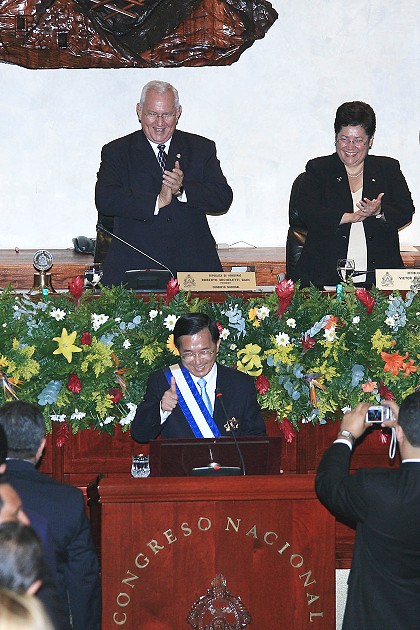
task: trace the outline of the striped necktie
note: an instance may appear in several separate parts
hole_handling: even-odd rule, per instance
[[[158,146],[158,150],[157,159],[162,171],[162,173],[164,172],[166,163],[167,155],[165,151],[165,145],[163,144],[159,144]]]
[[[200,391],[202,399],[210,414],[213,415],[213,411],[210,399],[207,392],[206,387],[207,381],[203,378],[198,379],[198,384],[200,388]]]

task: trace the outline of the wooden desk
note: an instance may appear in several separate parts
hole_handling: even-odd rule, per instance
[[[258,630],[284,628],[334,630],[335,623],[334,519],[318,501],[314,492],[314,478],[310,475],[287,477],[275,476],[261,477],[110,479],[102,480],[99,487],[102,515],[103,630],[109,630],[121,626],[128,630],[171,630],[192,628],[185,620],[194,604],[201,597],[206,596],[214,577],[221,573],[227,581],[226,588],[234,597],[239,597],[253,619],[250,627]],[[212,620],[211,614],[206,618],[207,624]]]
[[[249,266],[255,266],[257,286],[275,286],[278,274],[285,273],[286,266],[285,253],[285,247],[234,248],[222,249],[218,252],[224,271],[231,271],[232,267]],[[0,250],[0,288],[11,284],[17,289],[28,289],[32,287],[34,270],[32,263],[33,256],[36,250],[20,250],[18,254],[13,250]],[[54,264],[52,270],[52,283],[55,289],[67,288],[70,279],[83,274],[85,266],[93,262],[93,257],[88,255],[75,253],[73,249],[52,249]],[[404,263],[407,267],[420,266],[420,245],[415,251],[401,252]]]
[[[232,267],[241,266],[254,266],[255,268],[258,286],[274,286],[277,282],[277,274],[285,272],[285,248],[233,248],[218,251],[224,271],[231,271]],[[13,250],[0,250],[0,288],[12,283],[15,289],[28,289],[32,288],[34,271],[33,264],[33,256],[36,250],[21,250],[17,253]],[[67,288],[69,280],[84,273],[85,266],[93,262],[93,257],[88,255],[75,253],[73,249],[50,249],[54,262],[52,270],[52,284],[55,289]]]

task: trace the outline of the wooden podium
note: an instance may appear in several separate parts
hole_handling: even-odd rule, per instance
[[[209,627],[186,621],[192,610],[208,593],[216,576],[223,575],[230,596],[241,603],[252,619],[249,625],[231,626],[261,630],[321,628],[326,630],[335,628],[335,520],[315,497],[313,475],[292,475],[287,476],[202,478],[105,478],[100,482],[99,490],[102,513],[103,630],[122,628],[129,630],[175,630]]]

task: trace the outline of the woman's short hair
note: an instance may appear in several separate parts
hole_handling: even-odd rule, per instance
[[[351,102],[346,102],[339,106],[337,110],[334,125],[335,134],[338,135],[343,127],[350,126],[362,126],[370,139],[374,135],[376,128],[376,119],[375,112],[369,104],[359,101],[353,101]]]
[[[209,329],[213,343],[216,344],[219,339],[219,331],[216,323],[207,315],[203,313],[189,313],[182,316],[176,322],[174,330],[174,344],[179,350],[179,338],[184,335],[193,335],[198,333],[205,329]]]

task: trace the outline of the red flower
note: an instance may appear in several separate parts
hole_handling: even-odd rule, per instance
[[[262,374],[257,377],[256,382],[256,388],[258,393],[262,395],[267,393],[270,387],[270,383],[266,376]]]
[[[302,339],[301,341],[303,349],[303,353],[312,348],[315,346],[316,342],[315,338],[314,338],[310,336],[306,333]]]
[[[385,400],[390,400],[395,401],[395,396],[392,392],[392,391],[388,389],[385,385],[383,381],[382,380],[378,388],[378,392],[381,398]]]
[[[223,330],[223,326],[219,323],[221,322],[216,322],[216,325],[218,329],[219,333],[220,334],[221,334]]]
[[[123,397],[123,392],[118,388],[111,388],[108,393],[111,397],[112,401],[114,405],[118,403]]]
[[[370,294],[365,288],[356,288],[355,291],[356,296],[360,301],[366,308],[367,314],[371,314],[372,313],[375,302],[375,301]]]
[[[82,388],[82,384],[77,374],[71,374],[69,377],[67,385],[67,389],[73,393],[79,394]]]
[[[294,429],[292,424],[288,418],[286,417],[285,416],[280,424],[280,429],[282,434],[284,438],[288,443],[292,442],[296,435],[295,429]]]
[[[77,278],[72,278],[69,282],[68,287],[71,294],[76,300],[80,298],[83,292],[84,286],[84,281],[82,277],[80,276],[75,277]]]
[[[166,289],[166,299],[165,301],[166,305],[170,305],[169,304],[174,297],[179,293],[180,288],[178,280],[174,278],[172,278],[168,281]]]
[[[68,440],[70,433],[66,423],[65,422],[61,424],[61,425],[57,432],[56,445],[58,447],[63,447],[66,441]]]
[[[280,318],[284,314],[290,304],[293,297],[294,291],[294,284],[292,280],[287,280],[285,279],[275,286],[275,291],[278,297],[279,304],[277,312]]]
[[[83,332],[81,336],[81,344],[84,345],[91,345],[92,341],[92,340],[91,336],[89,332]]]

